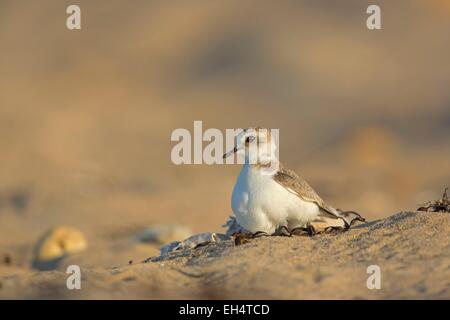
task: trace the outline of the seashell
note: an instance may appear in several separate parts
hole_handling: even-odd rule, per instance
[[[60,261],[66,256],[84,251],[87,247],[87,241],[83,233],[76,229],[71,227],[60,226],[52,229],[47,232],[41,237],[36,246],[33,261],[33,267],[42,270],[55,269]]]
[[[173,242],[161,247],[160,250],[161,255],[163,255],[174,251],[181,250],[187,250],[194,249],[199,246],[206,245],[210,243],[224,241],[231,239],[232,238],[224,234],[207,232],[205,233],[197,234],[190,237],[181,242],[177,241]]]

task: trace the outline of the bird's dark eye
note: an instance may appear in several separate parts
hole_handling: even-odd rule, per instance
[[[250,136],[246,138],[245,142],[248,143],[253,142],[255,138],[254,136]]]

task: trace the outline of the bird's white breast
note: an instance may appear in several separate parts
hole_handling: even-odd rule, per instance
[[[273,176],[264,174],[258,169],[246,164],[243,167],[235,185],[232,196],[232,208],[239,225],[252,232],[263,231],[269,233],[273,233],[280,226],[285,226],[290,229],[302,226],[316,218],[319,213],[319,207],[314,203],[304,201],[299,197],[288,190],[274,180]]]

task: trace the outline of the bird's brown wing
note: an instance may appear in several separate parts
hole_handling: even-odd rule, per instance
[[[336,210],[325,203],[315,191],[304,179],[299,176],[293,171],[285,167],[280,164],[279,171],[274,175],[274,180],[285,188],[290,192],[296,195],[305,201],[316,203],[320,208],[332,214],[334,214]]]
[[[326,204],[309,184],[302,178],[293,171],[285,167],[280,164],[279,171],[274,175],[274,180],[285,188],[290,192],[296,195],[305,201],[312,202],[318,205],[321,210],[318,219],[322,221],[323,220],[336,219],[343,220],[345,227],[349,227],[355,220],[364,221],[364,219],[358,214],[354,212],[344,212],[336,209]]]

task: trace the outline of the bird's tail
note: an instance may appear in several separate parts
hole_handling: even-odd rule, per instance
[[[331,208],[327,208],[321,210],[319,215],[311,224],[317,232],[332,230],[347,230],[354,224],[358,221],[365,222],[366,220],[358,213],[354,211],[344,211],[339,209]]]
[[[354,211],[345,211],[338,209],[336,209],[337,214],[338,212],[339,217],[345,221],[347,226],[349,227],[351,226],[358,221],[364,222],[367,220],[364,218],[358,213]]]

